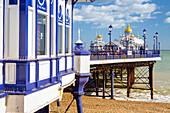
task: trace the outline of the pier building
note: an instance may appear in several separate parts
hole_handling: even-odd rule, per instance
[[[64,89],[74,83],[76,79],[81,80],[81,78],[84,74],[79,75],[79,77],[75,77],[75,70],[74,66],[73,43],[73,7],[76,2],[92,2],[95,0],[0,0],[0,113],[13,112],[27,113],[36,112],[49,112],[49,104],[52,102],[57,100],[59,106],[62,99],[62,94]],[[81,99],[81,94],[75,93],[82,88],[75,90],[74,96],[76,95],[78,106],[79,111],[82,112]],[[88,69],[87,67],[86,75],[88,75]],[[78,82],[77,87],[81,86]]]
[[[110,42],[107,43],[109,49],[101,50],[89,50],[91,51],[90,64],[90,70],[92,74],[89,81],[86,85],[86,92],[96,92],[96,96],[101,96],[104,98],[108,96],[112,99],[114,98],[113,89],[114,91],[114,82],[118,83],[120,89],[121,88],[127,88],[127,97],[130,97],[130,89],[149,90],[151,91],[151,99],[153,99],[153,72],[154,64],[155,64],[157,60],[161,60],[160,53],[160,42],[158,48],[158,40],[156,44],[157,48],[151,49],[149,50],[146,44],[146,31],[144,28],[143,32],[143,36],[144,40],[140,39],[138,34],[137,39],[132,33],[132,28],[131,30],[129,23],[127,27],[125,30],[125,34],[123,37],[122,34],[118,40],[114,43],[118,48],[114,48],[113,43],[111,40],[111,32],[110,28],[112,28],[111,24],[109,27]],[[158,39],[158,34],[156,31],[155,36],[156,34],[156,39]],[[106,87],[110,87],[109,91],[108,92],[108,88],[106,92]],[[155,45],[155,40],[153,43],[154,47]],[[103,92],[102,96],[99,92]],[[116,84],[115,87],[117,86]]]

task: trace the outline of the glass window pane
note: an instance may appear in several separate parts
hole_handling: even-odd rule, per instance
[[[38,14],[38,24],[37,39],[37,55],[45,55],[46,53],[46,21],[47,21],[45,16],[40,14]]]
[[[58,25],[58,52],[59,54],[62,53],[62,26],[60,25]]]

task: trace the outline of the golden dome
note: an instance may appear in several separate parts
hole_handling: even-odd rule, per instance
[[[126,32],[132,32],[132,28],[131,30],[129,23],[125,31]]]
[[[122,37],[122,35],[119,36]]]
[[[99,37],[94,38],[97,40],[98,38]]]
[[[100,34],[96,37],[101,38],[102,36]]]
[[[104,41],[103,38],[102,41]]]
[[[130,37],[134,37],[134,35],[132,33]]]
[[[136,36],[139,38],[139,35]]]

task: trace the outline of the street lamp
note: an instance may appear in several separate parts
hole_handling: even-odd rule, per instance
[[[143,34],[144,40],[144,49],[145,51],[146,44],[146,40],[145,33],[146,35],[146,30],[144,28],[143,32],[144,36]]]
[[[158,48],[157,49],[158,46],[158,32],[155,33],[156,37],[156,51]]]
[[[156,37],[154,35],[153,39],[154,37],[154,43],[153,48],[155,53],[155,41]]]
[[[111,54],[111,37],[112,25],[110,25],[109,28],[110,42],[110,56]]]

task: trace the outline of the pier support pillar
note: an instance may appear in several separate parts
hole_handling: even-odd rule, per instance
[[[131,80],[131,87],[134,83],[135,79],[135,72],[134,67],[132,68],[130,68]]]
[[[129,97],[131,84],[131,77],[130,70],[131,69],[127,68],[127,97]]]
[[[114,73],[112,73],[112,69],[110,69],[111,82],[111,99],[113,99],[114,95]]]
[[[121,76],[121,81],[124,79],[122,78],[123,76],[123,71],[121,67],[120,78]]]
[[[75,52],[74,61],[75,67],[74,67],[76,72],[78,72],[75,75],[76,80],[74,90],[73,95],[76,100],[77,105],[77,109],[78,113],[83,113],[83,109],[82,104],[81,96],[84,95],[84,90],[83,92],[84,85],[88,82],[89,78],[90,75],[91,77],[90,68],[90,55],[91,53],[82,46],[83,44],[83,43],[80,39],[75,43],[76,45],[75,49],[74,54]]]
[[[103,99],[105,99],[105,88],[106,80],[105,71],[103,71]]]
[[[149,68],[149,80],[151,92],[151,99],[153,99],[153,65],[150,65]]]

